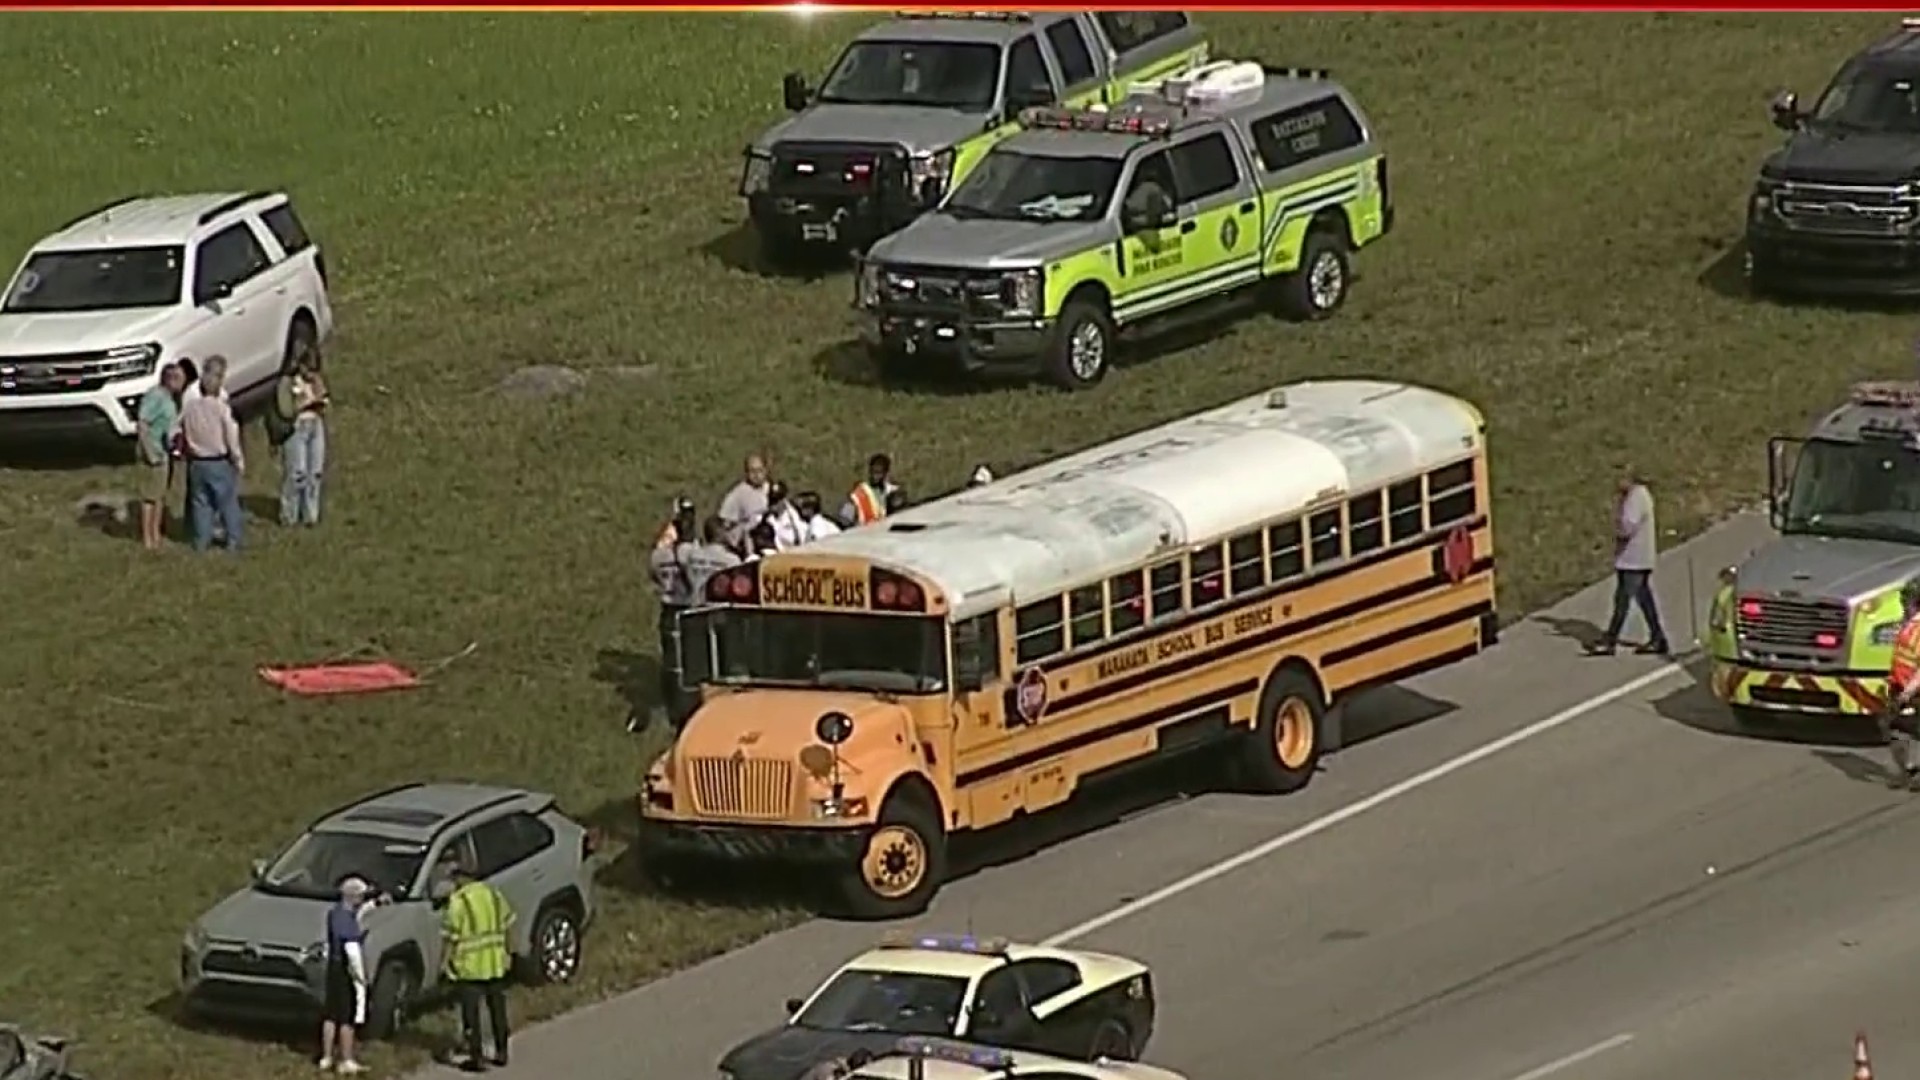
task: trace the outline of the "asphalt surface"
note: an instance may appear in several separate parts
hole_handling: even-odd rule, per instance
[[[1604,584],[1518,625],[1487,656],[1355,704],[1347,735],[1374,735],[1334,756],[1306,792],[1274,799],[1208,794],[1174,800],[982,870],[949,886],[922,925],[1084,945],[1140,957],[1156,969],[1161,1019],[1147,1058],[1198,1079],[1300,1075],[1377,1080],[1657,1080],[1693,1076],[1801,1080],[1848,1070],[1854,1030],[1867,1030],[1882,1077],[1920,1059],[1920,1030],[1903,1023],[1920,954],[1920,799],[1884,789],[1877,751],[1729,735],[1690,665],[1637,657],[1581,658],[1577,638],[1606,613]],[[583,1080],[709,1076],[728,1045],[781,1019],[781,1005],[877,936],[877,927],[817,921],[517,1037],[514,1066],[494,1076]],[[1766,535],[1760,522],[1740,518],[1675,551],[1658,577],[1675,644],[1691,640],[1689,571],[1704,607],[1712,574]]]

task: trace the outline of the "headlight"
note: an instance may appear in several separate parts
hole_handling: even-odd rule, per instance
[[[855,797],[845,797],[838,799],[817,799],[812,801],[813,816],[817,819],[827,820],[858,819],[866,817],[870,806],[865,798]]]
[[[324,942],[319,942],[310,945],[303,949],[299,958],[301,965],[311,965],[321,963],[326,958],[326,946]]]
[[[950,180],[955,159],[955,150],[950,148],[939,152],[916,154],[909,161],[909,173],[915,195],[923,202],[933,202],[943,195]]]
[[[1043,301],[1044,272],[1036,268],[1009,273],[1003,279],[1001,293],[1004,310],[1007,315],[1019,317],[1036,317],[1040,312]]]
[[[877,261],[862,259],[856,277],[856,290],[855,303],[858,308],[871,309],[879,304],[881,269]]]
[[[750,196],[765,191],[769,186],[771,170],[771,158],[768,154],[749,148],[746,152],[740,188],[742,196]]]
[[[208,943],[208,936],[203,926],[197,923],[189,927],[183,939],[183,948],[196,956],[204,952]]]
[[[1871,632],[1871,639],[1874,646],[1889,647],[1893,645],[1902,624],[1899,620],[1876,625]]]
[[[106,373],[109,378],[113,378],[152,374],[157,369],[162,350],[157,342],[119,347],[107,351],[102,359],[112,369]]]

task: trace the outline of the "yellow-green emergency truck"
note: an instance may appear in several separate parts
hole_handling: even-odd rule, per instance
[[[1261,300],[1293,319],[1325,319],[1343,306],[1351,279],[1350,254],[1387,234],[1394,219],[1385,157],[1357,100],[1323,70],[1275,69],[1251,62],[1220,61],[1141,85],[1111,107],[1031,109],[1021,116],[1023,132],[998,144],[934,211],[872,246],[856,274],[855,306],[867,346],[884,369],[910,373],[937,366],[977,373],[1040,374],[1067,390],[1090,387],[1105,377],[1120,337],[1150,333],[1226,313],[1236,301]]]
[[[1120,100],[1138,80],[1158,78],[1204,61],[1209,47],[1201,27],[1179,11],[1103,12],[908,12],[869,28],[848,45],[816,89],[797,71],[784,77],[784,103],[793,115],[763,133],[747,147],[740,189],[765,256],[777,265],[824,250],[859,250],[929,209],[980,162],[994,144],[1018,132],[1020,111],[1037,106],[1107,104]]]

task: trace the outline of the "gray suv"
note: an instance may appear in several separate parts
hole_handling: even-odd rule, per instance
[[[324,1001],[324,928],[327,906],[336,902],[338,882],[355,875],[373,884],[380,902],[365,918],[367,958],[372,974],[367,1035],[382,1038],[404,1024],[413,1006],[442,989],[441,913],[451,888],[445,875],[455,859],[470,859],[482,878],[503,892],[517,915],[509,942],[525,977],[540,982],[568,982],[579,972],[582,933],[594,914],[591,861],[594,842],[585,828],[556,810],[554,797],[528,791],[459,783],[412,784],[377,793],[322,817],[275,859],[255,863],[252,884],[216,905],[189,928],[181,948],[178,973],[188,1010],[201,1015],[270,1019],[313,1014]]]

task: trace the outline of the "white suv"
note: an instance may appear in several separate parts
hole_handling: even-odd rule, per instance
[[[124,438],[135,434],[138,399],[153,386],[162,362],[222,355],[228,360],[228,385],[236,403],[271,385],[290,358],[325,341],[334,327],[324,259],[284,193],[257,192],[127,198],[107,205],[65,226],[35,245],[14,275],[0,303],[0,437],[109,433]]]

